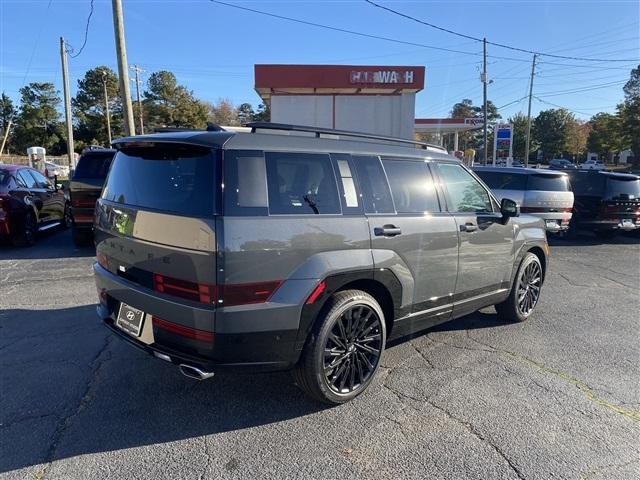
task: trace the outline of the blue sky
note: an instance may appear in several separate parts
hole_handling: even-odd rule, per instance
[[[416,99],[416,117],[446,117],[453,103],[466,97],[481,105],[482,91],[479,74],[482,44],[444,33],[387,13],[360,0],[227,1],[245,7],[398,40],[469,52],[464,54],[359,37],[289,22],[212,3],[206,0],[123,0],[129,64],[138,64],[148,72],[169,69],[200,98],[214,101],[224,96],[236,103],[248,101],[256,106],[260,100],[253,88],[253,64],[258,63],[310,63],[378,65],[426,65],[426,86]],[[542,58],[534,84],[533,113],[558,105],[571,109],[580,118],[586,119],[599,111],[613,111],[623,97],[622,87],[634,65],[640,65],[640,1],[404,1],[378,0],[382,4],[427,21],[466,34],[527,49],[571,56],[637,60],[632,62],[604,63]],[[0,0],[0,89],[17,100],[20,86],[31,81],[52,81],[62,90],[58,37],[62,36],[77,50],[82,44],[90,0],[50,0],[22,0]],[[500,108],[503,117],[525,110],[532,55],[489,46],[489,98]],[[110,0],[96,0],[86,48],[78,57],[69,59],[72,90],[87,69],[103,64],[117,69]]]

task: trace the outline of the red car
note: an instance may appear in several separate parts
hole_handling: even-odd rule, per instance
[[[58,226],[65,228],[71,226],[71,218],[69,205],[63,190],[53,184],[37,170],[24,166],[2,164],[0,168],[0,237],[7,238],[16,246],[29,246],[35,244],[37,233]]]

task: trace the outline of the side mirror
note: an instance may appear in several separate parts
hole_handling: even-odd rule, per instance
[[[502,215],[504,218],[517,217],[520,215],[520,206],[513,200],[507,198],[503,198],[501,202],[500,210]]]

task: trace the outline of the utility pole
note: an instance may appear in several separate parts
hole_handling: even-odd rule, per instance
[[[533,81],[534,78],[537,54],[534,54],[533,59],[531,73],[530,83],[528,104],[527,125],[527,129],[525,145],[525,157],[524,162],[525,168],[528,167],[529,159],[530,136],[531,128],[531,105],[532,101]]]
[[[140,84],[141,82],[139,78],[140,73],[145,72],[137,65],[133,65],[130,69],[134,70],[135,74],[136,93],[138,110],[140,130],[140,135],[144,134],[143,113],[140,95]]]
[[[106,122],[108,137],[108,142],[110,148],[112,141],[110,121],[110,114],[108,97],[107,88],[107,72],[103,70],[102,73],[102,78],[104,98],[105,108],[105,114]]]
[[[114,29],[119,74],[120,94],[122,99],[125,134],[129,136],[135,135],[134,121],[131,100],[129,85],[128,66],[126,52],[122,6],[121,0],[112,0]]]
[[[11,128],[13,119],[13,117],[11,117],[8,122],[6,126],[6,130],[5,130],[2,142],[0,146],[0,156],[1,156],[4,150],[5,145],[8,138],[9,132]]]
[[[483,141],[484,145],[483,164],[485,166],[487,165],[488,157],[488,139],[487,98],[487,85],[488,81],[487,74],[487,61],[486,38],[483,38],[483,71],[482,75],[483,89],[483,116],[484,120],[483,131]]]
[[[67,131],[67,146],[69,165],[70,168],[75,168],[74,142],[73,135],[73,131],[71,111],[70,89],[69,84],[68,67],[66,47],[65,42],[63,37],[60,37],[60,50],[62,66],[63,83],[66,127]]]

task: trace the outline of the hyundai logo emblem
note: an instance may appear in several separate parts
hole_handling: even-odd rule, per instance
[[[135,315],[133,311],[127,311],[126,316],[126,317],[129,321],[133,321],[135,317]]]

